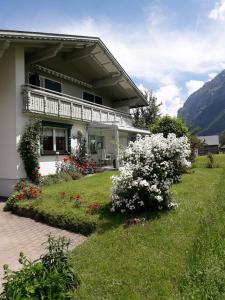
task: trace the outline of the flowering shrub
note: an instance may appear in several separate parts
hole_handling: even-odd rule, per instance
[[[31,184],[31,183],[24,181],[20,181],[15,185],[14,192],[9,198],[8,198],[6,203],[5,210],[11,210],[13,207],[16,201],[26,200],[31,199],[36,199],[41,193],[41,189],[36,186]]]
[[[69,199],[73,201],[73,206],[76,208],[80,208],[82,203],[82,196],[79,194],[78,194],[74,196],[69,197],[71,198]]]
[[[100,211],[102,207],[100,203],[96,202],[94,203],[92,203],[88,205],[88,207],[87,212],[91,214],[95,214],[99,212]]]
[[[76,156],[72,155],[71,156],[65,157],[63,161],[63,162],[60,163],[58,167],[58,172],[63,172],[71,174],[74,173],[80,173],[84,175],[97,173],[96,172],[96,170],[94,166],[96,162],[93,160],[89,161],[91,162],[85,161],[80,161]]]
[[[112,181],[113,183],[111,201],[111,210],[114,211],[118,210],[122,212],[129,211],[147,210],[168,208],[172,206],[169,193],[169,189],[172,183],[179,181],[182,173],[190,164],[187,160],[190,154],[190,146],[187,137],[176,138],[175,134],[169,134],[167,138],[163,137],[162,133],[144,137],[145,138],[138,137],[135,142],[131,142],[124,152],[122,157],[123,165],[119,170],[120,172],[119,176],[113,176]]]
[[[40,157],[39,150],[39,143],[41,135],[41,127],[42,129],[41,121],[37,119],[31,119],[29,123],[26,126],[23,134],[21,138],[20,144],[18,150],[23,161],[25,170],[27,175],[28,179],[32,181],[33,183],[38,184],[40,183],[40,179],[41,177],[39,171],[39,155]]]
[[[36,186],[29,183],[30,182],[23,181],[19,181],[15,186],[15,188],[14,189],[17,195],[16,198],[18,200],[29,199],[33,199],[37,198],[40,194],[41,193],[41,189]]]

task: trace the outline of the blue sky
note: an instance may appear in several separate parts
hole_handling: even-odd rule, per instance
[[[98,0],[94,1],[88,0],[48,0],[31,1],[23,0],[18,1],[0,0],[0,29],[6,29],[27,30],[98,36],[102,39],[121,64],[140,88],[152,89],[162,104],[162,113],[174,115],[190,93],[202,86],[205,82],[212,78],[225,67],[225,0],[188,0],[184,1],[178,0],[139,0],[135,1],[121,0],[108,1]]]

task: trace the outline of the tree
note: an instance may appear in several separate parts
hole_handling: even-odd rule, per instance
[[[155,134],[158,133],[163,133],[164,137],[167,137],[169,133],[173,133],[177,136],[175,137],[187,136],[188,138],[188,129],[180,118],[167,116],[164,116],[157,119],[156,120],[151,126],[150,124],[150,131]]]
[[[133,123],[134,127],[140,128],[144,128],[148,129],[151,124],[160,116],[159,111],[159,110],[161,103],[159,104],[157,104],[157,98],[153,95],[152,91],[146,91],[145,90],[144,95],[148,103],[148,105],[140,108],[135,108],[132,115],[133,119]]]
[[[191,148],[191,154],[190,158],[192,162],[195,160],[197,153],[197,149],[199,149],[203,144],[200,139],[199,140],[197,136],[196,135],[197,131],[195,130],[190,130],[189,128],[189,140]]]

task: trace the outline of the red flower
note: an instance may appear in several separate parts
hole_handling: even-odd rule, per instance
[[[66,193],[64,192],[60,192],[60,194],[61,198],[65,198]]]

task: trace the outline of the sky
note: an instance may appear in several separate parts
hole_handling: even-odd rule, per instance
[[[145,89],[153,91],[161,104],[161,114],[175,115],[189,95],[201,87],[204,83],[213,78],[225,68],[225,0],[115,0],[111,1],[103,0],[40,0],[36,1],[30,0],[0,0],[0,29],[26,30],[96,36],[100,37],[119,62],[141,90]]]

